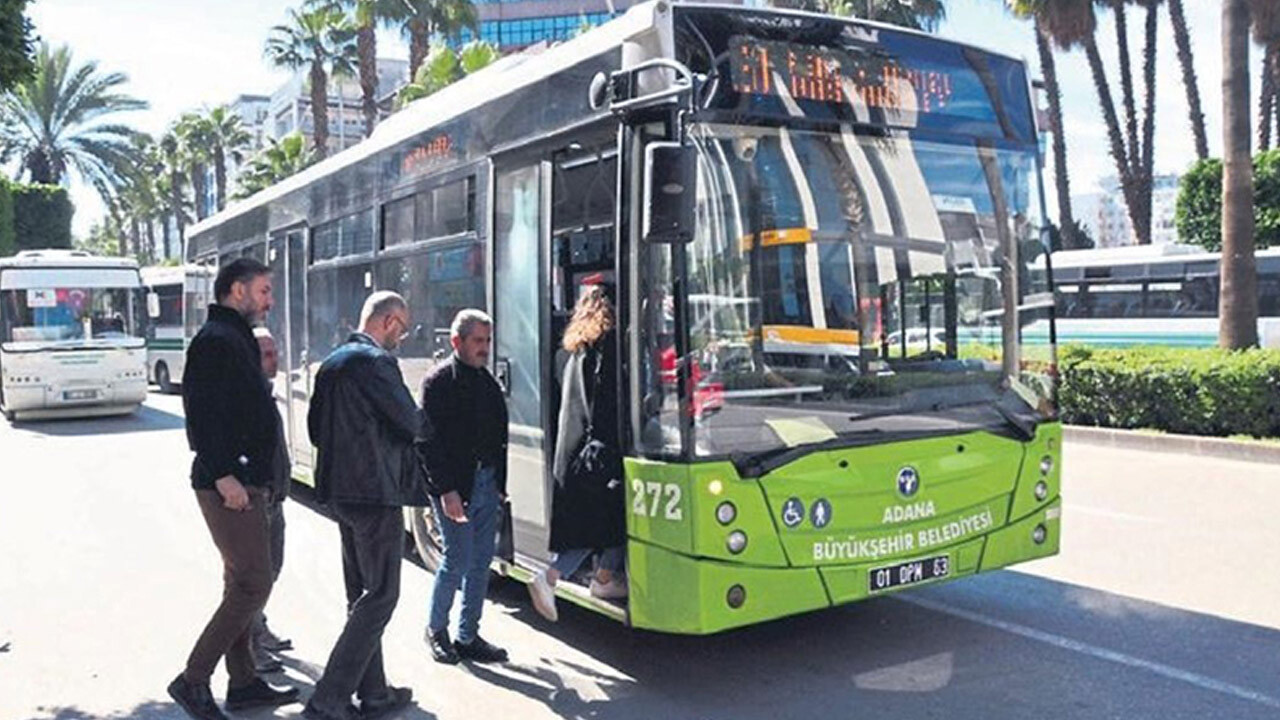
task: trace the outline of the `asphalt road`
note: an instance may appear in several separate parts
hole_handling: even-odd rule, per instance
[[[431,662],[421,641],[430,576],[417,566],[406,566],[401,603],[383,642],[391,681],[413,687],[420,705],[402,718],[726,718],[1196,718],[1280,718],[1280,528],[1271,515],[1280,504],[1280,471],[1263,465],[1068,445],[1066,459],[1063,555],[1039,563],[706,638],[687,638],[634,631],[562,603],[560,624],[550,626],[533,612],[521,585],[495,582],[483,627],[485,637],[512,650],[513,662],[505,667],[444,667]],[[188,461],[178,399],[155,395],[136,417],[0,427],[0,718],[182,718],[165,693],[220,593],[220,566],[185,478]],[[337,531],[329,521],[301,504],[289,503],[285,569],[268,608],[273,627],[296,642],[287,660],[287,677],[308,692],[344,619]],[[297,705],[248,717],[295,717]],[[221,697],[226,678],[220,669],[213,690]]]

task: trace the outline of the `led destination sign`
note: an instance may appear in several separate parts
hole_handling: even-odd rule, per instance
[[[911,110],[927,113],[943,111],[952,99],[954,81],[950,72],[911,68],[894,59],[853,53],[839,48],[823,47],[734,35],[729,41],[732,85],[738,93],[762,96],[785,97],[822,103],[846,104],[850,90],[868,107],[890,110]],[[914,95],[909,103],[907,93]]]

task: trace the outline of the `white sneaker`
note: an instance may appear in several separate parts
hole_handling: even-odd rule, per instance
[[[532,602],[537,612],[551,622],[558,622],[558,616],[554,590],[547,578],[547,573],[543,571],[538,573],[528,587]]]
[[[604,599],[621,599],[627,597],[628,593],[628,587],[625,580],[615,575],[607,583],[602,583],[593,578],[590,584],[589,589],[591,595],[597,598]]]

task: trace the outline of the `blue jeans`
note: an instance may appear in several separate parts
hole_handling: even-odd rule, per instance
[[[570,578],[593,553],[593,549],[571,549],[557,554],[551,566],[559,573],[560,577],[566,579]],[[624,550],[622,546],[601,549],[599,562],[600,568],[619,574],[623,569],[624,563]]]
[[[476,639],[490,575],[490,565],[494,556],[500,509],[494,468],[481,468],[476,472],[474,485],[466,512],[468,523],[457,523],[445,516],[440,498],[431,497],[432,506],[441,528],[444,542],[443,560],[436,572],[430,604],[428,630],[433,633],[446,629],[455,593],[461,588],[462,594],[459,628],[455,640],[468,644]]]

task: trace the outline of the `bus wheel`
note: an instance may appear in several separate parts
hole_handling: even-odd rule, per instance
[[[169,394],[173,392],[173,387],[167,366],[163,361],[156,364],[155,373],[155,380],[162,393]]]
[[[409,524],[418,556],[429,571],[435,573],[443,561],[443,538],[431,506],[424,507],[409,507],[404,510],[409,519]]]

